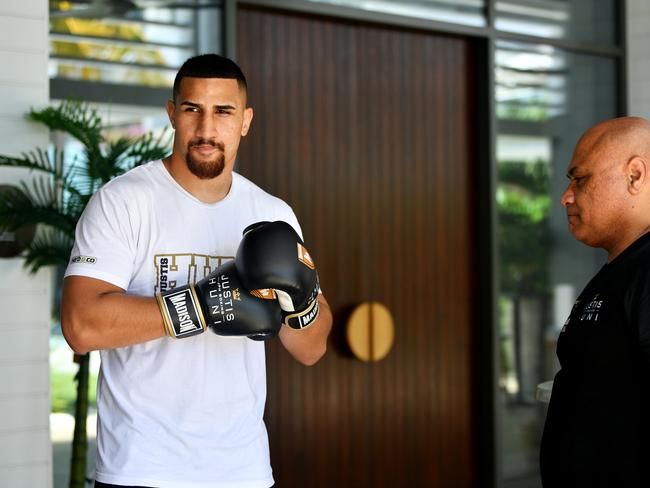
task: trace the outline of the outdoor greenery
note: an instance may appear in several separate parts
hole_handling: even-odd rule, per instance
[[[501,292],[520,295],[548,293],[548,275],[551,241],[549,222],[551,201],[549,194],[550,165],[544,161],[537,161],[533,163],[526,163],[511,161],[499,162],[498,169],[499,184],[497,190],[498,228],[498,236],[500,263]]]
[[[56,370],[52,369],[50,373],[51,399],[51,410],[56,413],[60,412],[74,414],[77,394],[74,378],[76,374],[65,371]],[[89,388],[88,403],[91,408],[96,406],[96,391],[97,377],[93,375],[89,375]]]
[[[498,221],[499,271],[501,295],[499,301],[500,329],[501,333],[500,352],[501,378],[507,377],[515,372],[512,338],[504,329],[506,310],[506,303],[513,304],[516,316],[518,308],[514,306],[525,297],[543,297],[548,293],[551,238],[549,223],[551,203],[549,194],[550,174],[550,163],[540,160],[533,163],[516,161],[499,161],[498,168],[497,207]],[[521,317],[515,316],[514,320],[517,324]]]
[[[37,230],[35,238],[27,244],[23,253],[26,268],[33,273],[45,266],[65,267],[70,257],[76,224],[92,195],[106,182],[140,164],[162,158],[168,153],[169,137],[164,133],[156,139],[151,133],[135,138],[119,137],[108,140],[104,135],[104,122],[97,112],[86,103],[71,100],[62,102],[58,106],[37,110],[31,110],[28,116],[31,121],[45,125],[51,131],[60,132],[80,142],[82,149],[72,157],[67,157],[61,148],[35,148],[19,157],[0,155],[0,166],[30,169],[31,173],[29,180],[5,189],[0,200],[0,230],[18,233],[22,230],[36,226]],[[74,398],[75,425],[69,487],[84,488],[86,476],[86,420],[89,400],[89,354],[76,357],[80,367],[76,374],[77,386]],[[70,391],[66,397],[54,398],[57,408],[69,408]],[[55,386],[66,379],[54,374]]]

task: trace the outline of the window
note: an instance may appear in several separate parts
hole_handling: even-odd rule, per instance
[[[574,240],[568,232],[565,214],[558,201],[566,186],[566,170],[576,142],[585,130],[600,121],[617,115],[616,60],[609,58],[576,53],[545,45],[497,41],[495,57],[495,72],[497,127],[497,182],[496,199],[498,219],[497,238],[499,254],[499,376],[501,471],[505,487],[527,487],[538,480],[539,445],[546,413],[545,404],[536,401],[536,385],[553,379],[558,367],[555,351],[557,337],[577,294],[604,261],[602,251],[588,248]]]
[[[498,30],[553,39],[564,39],[582,42],[593,42],[605,44],[614,44],[617,36],[616,28],[617,8],[615,0],[497,0],[496,5],[496,20],[495,25]]]
[[[325,3],[394,15],[411,17],[472,26],[485,26],[486,22],[484,12],[485,0],[429,0],[419,1],[407,0],[403,1],[387,0],[309,0],[314,2]]]
[[[88,2],[72,1],[50,1],[50,51],[49,72],[52,98],[77,98],[94,101],[158,106],[166,100],[176,72],[185,59],[200,51],[220,52],[221,48],[220,35],[220,2],[205,2],[197,0],[181,0],[173,2],[117,1]],[[198,32],[198,23],[212,26]]]

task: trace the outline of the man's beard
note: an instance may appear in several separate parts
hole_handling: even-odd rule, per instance
[[[225,167],[225,156],[224,152],[225,148],[223,143],[212,140],[204,139],[196,139],[188,143],[186,161],[189,171],[200,179],[212,179],[221,175]],[[208,160],[199,160],[194,157],[191,148],[199,145],[210,145],[218,149],[218,153]]]

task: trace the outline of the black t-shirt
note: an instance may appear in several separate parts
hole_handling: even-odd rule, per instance
[[[545,488],[562,487],[650,487],[650,232],[637,240],[610,263],[603,267],[580,294],[558,339],[557,352],[561,367],[555,378],[543,434],[540,456],[542,481]]]

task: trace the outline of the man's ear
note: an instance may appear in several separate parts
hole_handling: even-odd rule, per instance
[[[243,122],[242,126],[241,135],[242,137],[247,135],[248,132],[253,118],[253,111],[252,107],[247,107],[244,111],[243,118]]]
[[[175,129],[175,116],[174,118],[175,110],[175,104],[173,100],[168,100],[166,103],[166,109],[172,128]]]
[[[639,156],[635,156],[628,161],[627,166],[628,189],[632,194],[636,194],[640,193],[646,183],[647,177],[648,165],[646,160]]]

